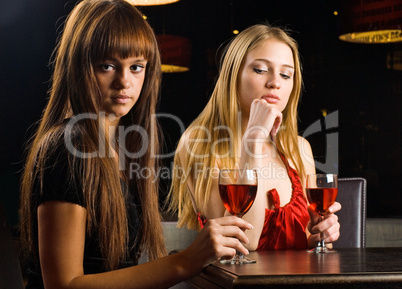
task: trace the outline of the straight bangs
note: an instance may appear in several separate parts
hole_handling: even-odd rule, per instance
[[[99,23],[95,29],[92,41],[91,50],[92,61],[104,60],[110,57],[118,57],[124,59],[131,57],[143,57],[150,62],[153,62],[155,55],[155,41],[152,30],[149,26],[142,21],[138,17],[139,12],[129,4],[125,5],[126,6],[121,5],[119,11],[114,10],[104,14],[104,21],[97,21]]]

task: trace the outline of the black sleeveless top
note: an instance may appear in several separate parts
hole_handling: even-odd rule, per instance
[[[78,182],[79,178],[73,178],[71,175],[67,155],[69,153],[63,142],[48,159],[46,162],[46,167],[44,172],[42,194],[40,194],[40,189],[38,180],[34,181],[34,186],[32,202],[34,225],[34,240],[37,240],[38,234],[37,211],[38,206],[43,203],[49,201],[63,201],[77,204],[85,208],[86,206],[82,188]],[[128,220],[129,242],[127,252],[130,257],[119,265],[119,269],[138,264],[139,250],[136,240],[141,238],[139,229],[140,225],[141,206],[135,200],[136,193],[131,189],[122,181],[122,190],[125,197]],[[97,231],[95,230],[90,236],[86,235],[83,265],[84,269],[84,274],[93,274],[107,271],[104,267],[104,261],[100,249]],[[39,262],[37,257],[31,256],[28,261],[27,268],[28,283],[26,288],[44,288]]]

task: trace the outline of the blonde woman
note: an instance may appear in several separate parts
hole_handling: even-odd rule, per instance
[[[153,175],[146,177],[130,176],[129,166],[133,164],[157,172],[154,156],[158,154],[159,144],[155,116],[155,109],[159,92],[161,69],[159,50],[153,31],[136,8],[123,0],[85,0],[78,3],[67,19],[54,55],[54,69],[49,101],[29,150],[21,186],[21,235],[28,260],[28,288],[97,288],[167,288],[199,273],[203,267],[221,258],[234,256],[237,249],[246,254],[247,250],[240,242],[249,242],[243,231],[252,227],[246,221],[231,217],[217,219],[210,223],[187,249],[177,254],[166,256],[161,227],[161,218],[158,205],[158,180]],[[138,259],[145,251],[152,261],[138,266]],[[146,140],[153,141],[152,147]]]
[[[193,229],[201,228],[209,220],[227,215],[219,195],[218,186],[218,171],[222,168],[255,168],[259,175],[259,185],[256,199],[251,209],[243,218],[253,225],[255,229],[245,232],[250,241],[247,247],[251,250],[261,249],[312,248],[317,244],[320,234],[324,236],[325,242],[330,243],[338,239],[340,226],[334,213],[340,209],[340,203],[333,204],[324,221],[319,222],[316,214],[308,209],[305,192],[303,185],[307,174],[316,173],[310,144],[303,138],[298,136],[297,121],[297,109],[302,86],[301,66],[296,41],[280,28],[262,24],[249,27],[231,41],[224,52],[218,79],[210,99],[205,108],[187,129],[179,142],[174,161],[174,172],[170,195],[170,209],[174,210],[178,209],[179,226],[186,226]]]

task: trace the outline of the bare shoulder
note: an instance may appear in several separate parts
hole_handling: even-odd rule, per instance
[[[315,166],[313,154],[311,146],[309,142],[304,138],[300,136],[298,136],[298,140],[299,150],[305,169],[307,174],[314,174],[315,172]]]
[[[303,137],[302,136],[298,136],[298,143],[300,151],[300,153],[304,154],[307,153],[311,153],[311,146],[309,142]]]

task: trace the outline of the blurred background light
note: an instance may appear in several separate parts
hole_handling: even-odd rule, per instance
[[[344,41],[358,43],[363,43],[367,44],[376,43],[387,43],[402,42],[402,0],[364,1],[356,1],[344,0],[341,7],[343,8],[341,15],[341,34],[339,38]]]

